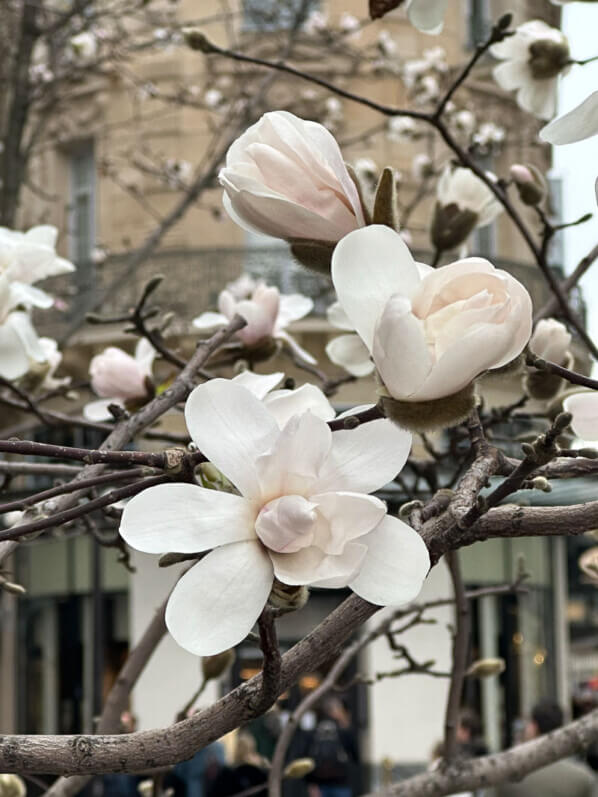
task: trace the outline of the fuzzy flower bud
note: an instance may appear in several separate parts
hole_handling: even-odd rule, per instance
[[[530,206],[536,206],[543,202],[547,194],[547,184],[541,172],[534,165],[514,164],[510,167],[510,175],[514,183],[520,198],[523,203]]]
[[[498,675],[505,671],[505,661],[501,658],[485,658],[473,662],[467,672],[467,675],[479,678],[486,678]]]
[[[302,778],[314,770],[315,766],[315,761],[311,758],[301,758],[295,760],[288,764],[283,773],[284,778],[298,779]]]
[[[202,658],[201,663],[202,674],[205,681],[214,680],[222,676],[233,663],[236,655],[234,649],[228,649],[220,653]]]
[[[555,363],[559,365],[564,365],[568,360],[570,355],[569,350],[572,338],[565,325],[553,318],[539,320],[529,342],[529,349],[532,353],[541,358]]]

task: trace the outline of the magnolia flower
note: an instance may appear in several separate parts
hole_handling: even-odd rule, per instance
[[[264,375],[249,371],[243,371],[231,380],[247,389],[265,405],[274,418],[281,430],[293,416],[302,414],[308,411],[325,421],[334,419],[336,414],[334,409],[322,391],[313,384],[307,383],[295,389],[276,389],[285,376],[280,372]]]
[[[598,91],[595,91],[580,104],[567,113],[549,123],[540,132],[540,138],[553,145],[562,145],[577,142],[598,134]]]
[[[0,273],[0,376],[10,380],[17,379],[29,371],[33,363],[41,363],[45,361],[46,355],[27,312],[17,308],[34,306],[44,308],[51,306],[52,300],[48,295],[31,286],[18,282],[11,282],[6,272]]]
[[[244,229],[288,240],[303,239],[334,242],[365,223],[358,192],[345,166],[337,142],[322,125],[301,119],[285,111],[268,112],[234,142],[227,153],[226,166],[220,172],[219,179],[224,188],[224,205],[231,218]]]
[[[96,57],[98,48],[98,44],[96,36],[92,33],[88,31],[84,31],[70,38],[69,42],[74,59],[81,64],[87,64],[93,61]]]
[[[342,367],[349,373],[357,377],[367,376],[373,372],[375,368],[367,348],[360,337],[355,333],[354,328],[339,302],[335,302],[327,310],[327,316],[329,323],[333,326],[350,332],[350,334],[344,334],[331,339],[326,346],[326,353],[332,362]]]
[[[206,334],[227,325],[237,313],[247,321],[247,325],[235,334],[245,346],[252,347],[267,339],[273,338],[283,341],[297,354],[306,361],[313,364],[317,361],[306,351],[285,331],[289,324],[306,316],[313,308],[313,300],[300,294],[280,295],[278,288],[260,283],[254,289],[250,299],[237,300],[229,290],[221,291],[218,300],[219,313],[205,312],[193,320],[193,325]]]
[[[259,284],[252,276],[246,273],[242,273],[236,280],[226,284],[225,289],[238,301],[250,298],[252,294]]]
[[[484,371],[505,365],[519,355],[528,341],[531,333],[531,300],[525,288],[507,272],[497,269],[483,258],[468,258],[422,274],[400,235],[386,226],[373,225],[344,237],[336,247],[332,261],[332,276],[340,304],[370,352],[387,391],[393,398],[405,402],[422,402],[456,394],[465,388]]]
[[[47,225],[33,227],[25,233],[6,228],[0,226],[0,273],[6,273],[11,280],[15,280],[29,285],[38,281],[54,276],[74,271],[74,265],[56,254],[55,247],[57,236],[57,228]]]
[[[555,114],[558,76],[566,71],[570,62],[570,54],[568,40],[560,30],[551,27],[541,20],[531,20],[517,27],[515,34],[491,46],[490,51],[494,56],[505,61],[493,69],[493,76],[499,86],[506,91],[517,90],[517,104],[523,109],[542,119],[549,119]]]
[[[417,596],[430,564],[427,550],[420,536],[404,523],[387,515],[384,503],[366,494],[387,484],[403,466],[410,449],[410,435],[382,420],[332,434],[327,423],[309,412],[293,417],[281,430],[267,408],[245,388],[228,380],[216,379],[197,387],[186,402],[185,413],[189,433],[200,450],[238,489],[240,496],[185,483],[162,485],[145,490],[126,504],[119,532],[133,548],[149,553],[211,551],[180,578],[168,601],[165,619],[170,632],[178,644],[197,655],[212,655],[238,644],[249,633],[268,599],[275,578],[290,586],[310,585],[331,588],[348,586],[368,601],[380,605],[405,603]]]
[[[572,394],[566,397],[563,402],[563,407],[564,411],[572,414],[571,426],[575,434],[583,440],[590,441],[598,441],[598,393],[594,391],[589,391]]]
[[[148,399],[153,391],[152,378],[152,367],[156,352],[152,345],[145,338],[141,338],[137,344],[134,357],[118,347],[109,347],[91,359],[89,369],[92,390],[102,399],[87,404],[84,409],[84,416],[91,420],[101,421],[113,418],[107,407],[113,403],[126,409],[127,404],[142,402]]]
[[[447,4],[447,0],[407,0],[406,8],[409,20],[417,29],[429,34],[437,34],[442,31]]]
[[[431,236],[434,246],[441,251],[454,249],[463,243],[475,227],[482,227],[492,222],[502,210],[502,206],[485,183],[467,168],[448,165],[440,176],[437,186],[437,199],[431,229]]]
[[[531,352],[539,357],[557,364],[561,365],[565,364],[568,358],[572,337],[564,325],[555,319],[550,318],[540,320],[537,324],[528,345]]]
[[[52,391],[58,388],[69,384],[71,381],[71,377],[56,378],[55,373],[58,369],[62,361],[62,353],[59,351],[57,341],[48,337],[39,337],[38,343],[44,356],[43,361],[34,360],[30,363],[30,367],[27,375],[32,389],[40,388],[45,391]]]

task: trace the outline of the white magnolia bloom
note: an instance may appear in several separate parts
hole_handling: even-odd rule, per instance
[[[82,64],[86,64],[91,62],[96,58],[98,49],[98,44],[96,36],[92,33],[88,31],[84,31],[72,37],[69,42],[74,60]]]
[[[531,352],[539,357],[555,363],[562,366],[567,360],[572,338],[564,324],[552,318],[540,320],[537,324],[528,345]]]
[[[46,356],[27,311],[19,308],[39,307],[48,308],[54,302],[48,295],[32,286],[10,280],[8,273],[0,271],[0,375],[6,379],[12,380],[21,377],[29,371],[33,363],[43,363]]]
[[[208,108],[212,109],[217,107],[223,103],[224,97],[221,91],[217,89],[213,88],[206,91],[203,98],[205,104]]]
[[[336,414],[334,409],[322,391],[315,385],[308,383],[294,389],[276,389],[285,375],[280,372],[264,375],[248,371],[244,371],[235,377],[231,381],[244,387],[261,400],[275,419],[281,430],[292,417],[308,411],[325,421],[334,419]]]
[[[481,258],[469,258],[427,272],[424,277],[399,234],[382,225],[372,225],[348,235],[335,248],[332,260],[332,278],[341,305],[371,354],[385,386],[391,396],[401,401],[418,402],[436,399],[458,393],[485,371],[503,366],[518,356],[528,342],[531,332],[531,300],[525,288],[510,275]]]
[[[48,337],[40,337],[39,343],[43,350],[45,355],[45,361],[41,364],[46,366],[46,371],[40,388],[49,391],[71,383],[71,377],[56,378],[55,374],[60,366],[63,356],[58,347],[57,341]]]
[[[471,136],[475,129],[476,123],[476,118],[473,112],[467,109],[462,109],[454,114],[451,121],[458,130],[467,136]]]
[[[583,140],[598,134],[598,91],[595,91],[580,104],[567,113],[552,121],[540,131],[540,138],[554,145],[561,145],[568,144]]]
[[[137,342],[134,357],[118,347],[109,347],[91,359],[89,370],[92,389],[101,399],[87,404],[84,408],[84,416],[93,421],[102,421],[113,418],[107,407],[112,403],[124,408],[128,402],[138,402],[147,400],[150,390],[153,363],[157,351],[144,337]]]
[[[573,394],[566,397],[563,402],[563,407],[564,411],[572,414],[571,426],[575,434],[584,441],[598,441],[598,393],[594,391],[587,391]]]
[[[502,212],[502,205],[485,183],[481,180],[468,168],[448,165],[443,171],[438,181],[437,188],[437,201],[444,208],[454,205],[461,210],[466,210],[476,214],[477,218],[475,226],[480,227],[490,224]]]
[[[244,299],[250,298],[252,294],[258,286],[258,282],[249,274],[243,273],[235,280],[226,284],[226,290],[228,290],[237,301]]]
[[[531,20],[517,27],[515,34],[491,46],[490,51],[495,57],[504,61],[493,69],[494,78],[500,87],[507,91],[517,91],[517,103],[523,109],[542,119],[549,119],[555,114],[558,77],[568,69],[570,58],[568,40],[560,30],[551,27],[541,20]]]
[[[339,22],[339,29],[343,32],[347,34],[354,34],[358,32],[361,28],[361,24],[358,18],[351,14],[344,12],[341,16]]]
[[[434,165],[430,156],[425,153],[418,153],[413,157],[411,168],[412,176],[416,181],[421,182],[425,179],[434,175]]]
[[[396,116],[389,119],[387,127],[387,135],[389,139],[398,142],[403,143],[417,137],[419,130],[416,121],[409,117]]]
[[[327,318],[330,324],[340,329],[347,331],[351,334],[344,334],[331,339],[326,346],[326,354],[332,362],[342,367],[349,373],[357,377],[366,376],[374,372],[375,367],[368,350],[359,335],[355,333],[354,328],[339,302],[335,302],[327,310]]]
[[[224,188],[224,206],[231,218],[245,229],[283,239],[306,239],[334,242],[351,230],[364,226],[365,222],[357,190],[346,168],[336,140],[322,125],[300,119],[287,111],[268,112],[232,144],[227,154],[226,165],[220,172],[219,179]]]
[[[250,298],[237,300],[229,290],[221,291],[218,300],[219,313],[205,312],[193,320],[193,325],[204,333],[209,333],[227,325],[237,313],[247,321],[247,325],[235,334],[244,345],[253,346],[268,338],[281,340],[303,359],[312,364],[317,361],[295,341],[286,330],[287,326],[309,314],[313,308],[313,300],[301,294],[281,295],[276,287],[259,283]]]
[[[423,32],[430,34],[437,34],[442,31],[447,4],[448,0],[407,0],[406,8],[409,20],[415,27]]]
[[[310,35],[323,32],[328,28],[328,20],[326,15],[317,10],[310,11],[310,13],[303,27],[303,30]]]
[[[479,128],[473,136],[473,141],[480,149],[487,150],[498,147],[504,143],[505,137],[505,129],[491,122],[486,122],[481,124]]]
[[[275,578],[287,585],[309,585],[331,588],[348,586],[366,600],[379,605],[400,604],[416,598],[429,567],[428,551],[418,533],[387,513],[384,503],[366,494],[383,486],[401,469],[409,453],[411,435],[383,420],[332,433],[326,422],[309,412],[293,417],[281,430],[267,408],[244,387],[218,378],[194,389],[184,411],[190,435],[200,450],[238,489],[240,496],[183,483],[162,485],[145,490],[130,501],[124,510],[120,531],[127,544],[146,553],[211,551],[180,578],[168,601],[165,621],[176,642],[196,655],[212,655],[238,644],[248,634],[266,603]]]
[[[0,227],[0,273],[6,273],[11,280],[15,280],[22,283],[31,284],[50,277],[74,271],[76,267],[70,262],[56,255],[55,247],[57,236],[57,229],[49,225],[40,225],[32,228],[25,233],[9,229],[4,227]]]

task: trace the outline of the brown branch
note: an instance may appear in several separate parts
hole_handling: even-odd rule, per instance
[[[592,265],[598,257],[598,243],[588,254],[581,259],[576,267],[570,275],[564,279],[561,285],[562,289],[565,293],[569,293],[578,283],[581,278]],[[559,303],[553,295],[540,310],[534,315],[534,322],[552,315],[558,311]]]
[[[69,476],[74,476],[81,472],[83,468],[78,466],[48,463],[32,463],[0,460],[0,474],[11,476],[14,475],[47,475],[52,477]]]
[[[262,677],[262,685],[260,691],[256,697],[254,708],[256,714],[262,714],[274,703],[280,693],[281,663],[281,657],[275,625],[275,614],[270,606],[266,605],[258,621],[260,644],[263,654]]]
[[[135,465],[145,465],[149,467],[165,469],[169,467],[167,452],[124,451],[99,449],[97,450],[49,444],[35,441],[7,440],[0,440],[0,452],[8,454],[16,454],[75,460],[90,464]]]
[[[594,390],[598,390],[598,381],[589,377],[542,358],[538,357],[529,351],[526,358],[527,365],[539,370],[549,372],[559,376],[568,382],[572,384],[583,386]]]

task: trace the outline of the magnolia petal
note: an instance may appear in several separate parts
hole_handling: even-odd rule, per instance
[[[332,256],[332,278],[340,303],[354,327],[370,351],[372,350],[375,326],[392,294],[400,293],[405,296],[410,296],[420,282],[418,269],[408,248],[400,235],[384,225],[371,225],[348,234],[337,245]]]
[[[586,139],[598,133],[598,90],[591,94],[580,104],[567,113],[547,124],[540,132],[540,138],[553,145],[565,145]]]
[[[4,324],[5,327],[10,327],[18,337],[25,352],[30,361],[42,363],[46,361],[46,353],[33,326],[30,316],[25,312],[15,311],[10,313]]]
[[[334,581],[330,583],[335,587],[345,586],[350,582],[361,565],[367,553],[367,547],[359,543],[348,542],[344,547],[342,554],[335,556],[326,554],[315,546],[305,548],[293,553],[281,554],[270,552],[275,575],[282,582],[289,585],[304,585],[309,584],[323,586],[322,582]]]
[[[125,409],[124,404],[122,399],[116,397],[99,399],[88,403],[83,407],[83,416],[89,420],[96,422],[101,422],[114,420],[114,416],[110,412],[108,408],[112,403]]]
[[[271,561],[259,542],[239,542],[217,548],[190,569],[177,583],[169,599],[166,610],[166,624],[172,636],[179,645],[195,655],[202,656],[214,655],[234,646],[245,638],[257,620],[266,602],[272,586],[273,578]]]
[[[264,400],[265,405],[275,418],[280,428],[283,428],[294,415],[300,415],[308,411],[325,421],[332,420],[336,414],[334,409],[321,390],[312,384],[305,384],[294,390],[280,390],[270,393]]]
[[[157,351],[147,338],[143,337],[139,339],[135,349],[134,358],[142,371],[149,376],[151,376],[153,364]]]
[[[294,338],[290,334],[283,330],[277,332],[276,335],[277,339],[284,341],[291,351],[301,359],[309,364],[313,365],[317,363],[317,361],[307,350],[300,346]]]
[[[39,307],[40,308],[50,308],[54,303],[53,298],[45,292],[30,285],[21,282],[13,281],[10,285],[10,298],[11,306],[15,307],[19,305]]]
[[[259,399],[262,400],[273,390],[280,384],[284,377],[284,373],[280,372],[265,375],[246,370],[234,377],[231,381],[244,387]]]
[[[354,329],[346,313],[338,301],[334,301],[327,309],[326,313],[328,322],[332,325],[340,329],[352,332]]]
[[[420,591],[430,567],[430,561],[427,548],[419,534],[406,524],[394,517],[386,516],[376,528],[360,541],[368,546],[368,551],[358,575],[349,585],[353,591],[365,600],[380,606],[404,604],[415,599]]]
[[[380,489],[393,480],[403,467],[410,453],[412,438],[410,433],[385,418],[359,425],[356,429],[335,431],[332,435],[332,445],[330,453],[321,470],[317,486],[320,493],[342,491],[370,493]]]
[[[224,314],[208,311],[203,313],[192,321],[193,326],[201,331],[206,332],[214,331],[230,323]]]
[[[373,496],[350,492],[342,492],[338,491],[310,496],[310,501],[315,504],[318,511],[327,521],[327,539],[315,539],[314,543],[328,554],[340,555],[347,542],[364,535],[375,528],[386,514],[386,505],[380,500]]]
[[[25,348],[17,331],[10,321],[13,312],[5,324],[0,325],[0,376],[6,379],[11,380],[16,379],[24,375],[29,369],[30,365],[30,361]]]
[[[292,322],[301,319],[310,313],[313,309],[313,300],[310,298],[301,294],[281,294],[275,330],[275,334],[280,329],[284,329]]]
[[[277,424],[264,405],[246,388],[227,379],[214,379],[199,386],[190,394],[185,407],[185,419],[191,437],[205,455],[237,488],[246,497],[259,495],[260,487],[256,470],[256,460],[273,446],[280,434]]]
[[[568,396],[563,402],[563,409],[573,415],[571,426],[575,434],[583,440],[592,441],[598,441],[598,393],[594,392],[583,392]]]
[[[495,81],[503,90],[508,91],[516,90],[532,79],[529,73],[529,69],[525,61],[518,61],[508,60],[496,66],[493,71],[493,76]]]
[[[361,339],[357,334],[347,334],[338,336],[329,341],[326,347],[326,354],[333,363],[342,367],[349,373],[357,377],[367,376],[373,372],[375,367],[367,348]]]
[[[154,486],[136,495],[127,503],[121,519],[120,534],[131,547],[144,552],[157,554],[166,552],[189,553],[200,552],[223,545],[255,539],[255,523],[256,509],[245,499],[236,495],[185,483],[174,483]]]

